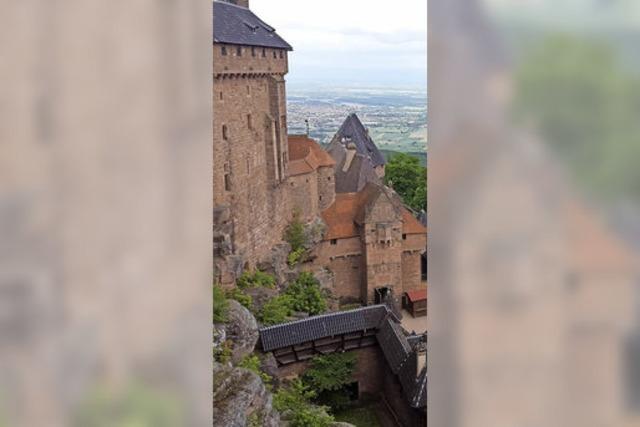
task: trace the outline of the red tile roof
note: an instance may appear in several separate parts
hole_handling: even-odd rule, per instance
[[[296,175],[309,173],[321,167],[332,167],[336,164],[331,156],[314,140],[304,135],[288,135],[289,162],[289,175]]]
[[[406,292],[407,296],[411,302],[413,302],[422,301],[427,299],[427,290],[425,287],[424,289],[414,290],[408,291]]]
[[[338,193],[335,198],[335,202],[321,213],[322,217],[327,226],[327,230],[324,237],[325,240],[355,237],[359,235],[356,223],[362,220],[362,216],[366,205],[369,201],[374,199],[378,193],[391,191],[378,185],[369,183],[359,193]],[[401,211],[403,226],[402,234],[426,234],[427,230],[402,204],[396,196],[392,194],[391,198]]]

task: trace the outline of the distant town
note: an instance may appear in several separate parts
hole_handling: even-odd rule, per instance
[[[288,90],[287,99],[288,129],[291,134],[306,134],[308,119],[309,135],[324,145],[328,144],[335,133],[349,113],[356,112],[370,132],[370,135],[385,156],[397,151],[419,156],[424,165],[426,161],[427,137],[427,118],[426,103],[427,95],[424,89],[351,87],[318,85],[309,85],[305,87],[294,87]]]

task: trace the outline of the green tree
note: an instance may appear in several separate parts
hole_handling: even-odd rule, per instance
[[[262,308],[258,316],[259,320],[265,325],[272,325],[282,323],[286,321],[292,313],[292,306],[293,304],[289,295],[279,295],[267,301]]]
[[[385,183],[393,188],[400,196],[406,205],[417,211],[419,211],[426,208],[426,168],[421,166],[419,158],[403,153],[396,153],[388,161],[385,167]]]
[[[318,280],[309,272],[302,272],[287,288],[285,293],[291,297],[290,300],[292,304],[291,308],[295,311],[299,311],[308,313],[312,315],[323,313],[327,308],[327,303],[321,289]]]
[[[327,355],[316,356],[312,359],[311,366],[304,374],[303,381],[313,389],[319,392],[339,390],[351,382],[356,363],[356,357],[354,353],[346,352],[344,353],[334,353]]]
[[[280,388],[274,395],[274,407],[282,414],[286,414],[291,427],[328,427],[334,422],[334,418],[327,411],[326,407],[314,405],[310,401],[318,395],[299,379],[295,379],[288,385]]]

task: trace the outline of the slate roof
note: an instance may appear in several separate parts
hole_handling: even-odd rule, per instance
[[[369,329],[376,329],[382,320],[388,313],[387,307],[383,305],[373,305],[352,310],[315,316],[304,319],[262,328],[259,332],[262,349],[267,352],[276,349],[292,346],[327,337]]]
[[[416,375],[418,367],[418,354],[416,346],[412,346],[408,339],[400,328],[398,324],[387,317],[382,323],[376,337],[387,362],[393,373],[397,375],[405,396],[413,408],[421,408],[426,406],[426,385],[427,377],[426,366],[422,368],[420,374]]]
[[[291,46],[275,32],[275,29],[267,24],[259,18],[249,9],[229,3],[221,1],[213,1],[213,42],[240,45],[266,47],[293,50]]]
[[[359,153],[355,155],[345,170],[345,164],[347,160],[347,150],[344,145],[338,142],[334,142],[327,147],[327,152],[332,156],[336,163],[335,174],[335,189],[336,193],[342,193],[359,192],[368,182],[381,183],[380,179],[376,173],[373,164],[369,158]]]
[[[371,163],[375,167],[386,164],[384,157],[370,137],[367,130],[355,113],[351,113],[345,120],[332,140],[330,144],[340,143],[344,145],[350,142],[354,143],[358,153],[370,159]]]
[[[263,351],[267,352],[296,345],[315,340],[338,335],[366,330],[377,330],[376,338],[389,367],[399,380],[406,398],[411,406],[415,408],[421,408],[426,406],[426,365],[417,376],[418,356],[416,346],[411,344],[399,325],[398,320],[385,304],[378,304],[347,311],[325,314],[263,328],[259,330],[260,341]]]
[[[389,366],[394,374],[398,373],[403,364],[407,359],[412,350],[402,331],[399,329],[399,325],[387,318],[382,323],[376,336],[377,339]]]

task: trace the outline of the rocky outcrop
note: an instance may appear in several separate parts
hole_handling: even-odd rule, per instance
[[[256,425],[268,427],[277,427],[281,424],[278,412],[272,406],[272,395],[267,389],[258,375],[246,369],[225,366],[214,362],[213,369],[213,427],[244,427],[248,425]]]
[[[229,300],[228,321],[226,325],[226,339],[233,343],[232,350],[232,361],[236,363],[240,362],[243,358],[253,352],[259,335],[258,330],[258,325],[256,320],[252,313],[235,300]]]

